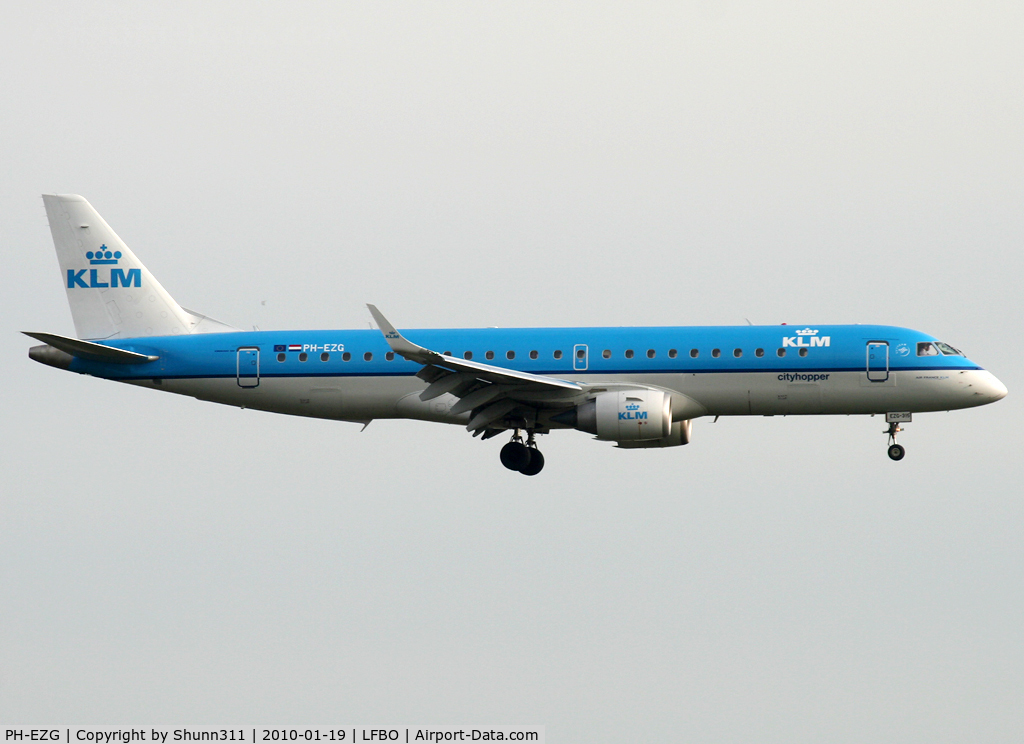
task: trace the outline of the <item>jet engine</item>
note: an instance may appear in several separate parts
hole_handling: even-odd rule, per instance
[[[601,393],[576,408],[576,419],[575,428],[596,435],[598,439],[620,442],[631,442],[662,439],[672,434],[672,400],[670,395],[662,391],[649,389],[628,389]]]
[[[674,422],[669,436],[659,439],[631,441],[618,441],[615,447],[627,449],[672,447],[684,445],[689,443],[692,430],[692,420],[687,419]]]

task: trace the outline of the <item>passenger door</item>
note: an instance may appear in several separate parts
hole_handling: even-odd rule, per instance
[[[866,349],[866,372],[868,381],[874,383],[879,383],[886,382],[889,378],[889,346],[888,342],[882,341],[868,341]]]
[[[237,351],[237,383],[240,387],[251,388],[259,386],[259,348],[255,347],[240,347]]]

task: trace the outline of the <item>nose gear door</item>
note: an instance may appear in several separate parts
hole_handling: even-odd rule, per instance
[[[867,343],[866,352],[867,359],[866,364],[866,372],[868,381],[873,382],[886,382],[889,378],[889,346],[888,342],[882,341],[871,341]]]

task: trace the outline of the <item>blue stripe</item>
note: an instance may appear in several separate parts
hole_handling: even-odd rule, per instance
[[[810,326],[819,338],[829,337],[829,347],[808,347],[807,357],[798,357],[798,348],[784,345],[783,338],[802,339],[796,333],[806,325],[778,326],[494,329],[416,330],[402,331],[411,341],[440,352],[451,351],[457,359],[469,349],[475,362],[556,377],[570,376],[784,372],[860,372],[866,369],[866,344],[870,341],[886,341],[890,344],[889,367],[891,371],[948,371],[981,369],[964,356],[916,357],[916,343],[936,338],[910,329],[887,326]],[[260,377],[337,377],[400,376],[414,374],[420,366],[399,357],[387,362],[383,356],[390,349],[378,330],[304,330],[300,331],[268,331],[127,339],[107,344],[114,347],[161,356],[158,361],[144,365],[114,365],[74,360],[73,369],[104,377],[126,380],[159,377],[167,379],[234,377],[237,347],[250,346],[261,348]],[[298,352],[274,352],[274,346],[300,343],[304,345],[343,344],[352,361],[342,362],[340,352],[331,350],[329,362],[319,361],[320,350],[309,352],[309,362],[298,362]],[[573,369],[573,349],[576,344],[588,345],[588,370]],[[911,354],[902,358],[894,352],[899,344],[906,344]],[[679,350],[675,360],[666,356],[670,347]],[[551,352],[561,349],[563,358],[555,362]],[[720,348],[723,356],[712,359],[709,352]],[[361,355],[371,351],[375,358],[367,363]],[[633,349],[635,358],[626,360],[624,350]],[[693,347],[701,352],[695,360],[688,355]],[[496,358],[488,361],[483,352],[493,350]],[[765,357],[753,356],[756,348],[764,348]],[[510,361],[504,355],[511,348],[517,357]],[[613,357],[604,360],[601,351],[610,349]],[[786,348],[786,358],[775,355],[778,348]],[[736,347],[744,351],[739,359],[731,354]],[[648,359],[647,349],[656,349],[656,358]],[[528,358],[531,350],[538,351],[538,360]],[[286,354],[285,362],[277,362],[277,353]],[[338,371],[342,364],[353,368]]]

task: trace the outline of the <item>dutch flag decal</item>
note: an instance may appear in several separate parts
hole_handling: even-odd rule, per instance
[[[293,352],[297,352],[302,350],[302,345],[294,344],[292,344],[288,346],[288,351]]]

